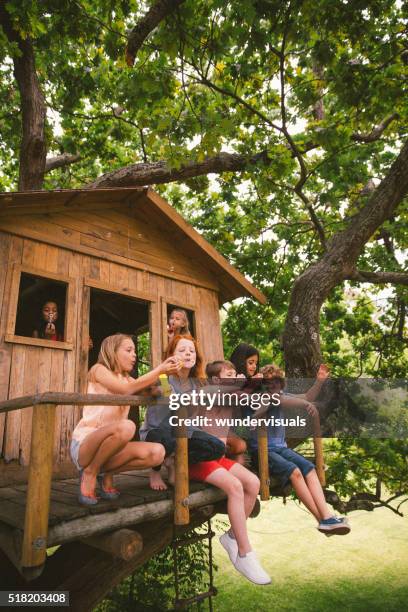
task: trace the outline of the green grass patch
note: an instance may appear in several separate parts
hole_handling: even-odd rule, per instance
[[[386,509],[379,509],[372,512],[355,512],[348,516],[353,529],[349,535],[327,537],[316,530],[314,518],[295,502],[289,499],[285,506],[279,498],[262,504],[262,513],[255,519],[249,520],[250,540],[265,568],[273,578],[273,585],[262,587],[253,585],[237,573],[230,563],[223,549],[216,540],[214,547],[215,558],[219,568],[214,581],[220,592],[214,600],[214,609],[218,612],[232,612],[240,610],[261,612],[265,610],[318,612],[330,610],[384,612],[407,610],[408,594],[408,517],[401,518]]]

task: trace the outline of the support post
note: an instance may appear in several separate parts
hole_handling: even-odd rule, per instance
[[[186,525],[190,522],[188,505],[189,489],[188,456],[188,446],[187,431],[184,425],[177,426],[176,435],[175,470],[175,493],[174,502],[175,506],[174,515],[174,521],[175,525]],[[179,419],[186,419],[186,407],[180,407],[178,413]]]
[[[24,534],[23,539],[21,564],[23,568],[28,568],[41,566],[45,563],[46,557],[48,525],[53,458],[53,446],[55,422],[55,414],[56,406],[52,404],[40,404],[33,407],[32,424],[31,447],[26,504]]]
[[[322,487],[326,487],[326,482],[324,466],[324,461],[323,446],[321,434],[320,419],[318,414],[314,419],[314,436],[313,440],[315,457],[316,472],[320,483]]]
[[[270,500],[270,480],[269,476],[268,453],[268,440],[266,427],[264,424],[260,424],[257,429],[258,449],[258,460],[260,484],[260,496],[262,501]]]

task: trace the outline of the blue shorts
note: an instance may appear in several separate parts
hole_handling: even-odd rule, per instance
[[[286,447],[274,447],[268,449],[269,474],[279,478],[283,488],[290,480],[290,476],[297,467],[304,477],[316,467],[312,463],[302,456],[291,449]],[[252,458],[254,463],[258,466],[258,456],[257,452],[253,452]]]
[[[71,441],[70,449],[70,453],[72,461],[77,469],[80,471],[82,468],[79,463],[78,458],[79,455],[80,441],[73,439]]]

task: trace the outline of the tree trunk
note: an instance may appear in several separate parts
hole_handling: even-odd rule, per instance
[[[317,369],[322,360],[319,333],[319,320],[321,306],[330,294],[331,290],[346,279],[356,277],[356,266],[358,258],[370,238],[386,219],[390,218],[408,192],[408,142],[402,148],[399,155],[391,167],[389,172],[361,210],[354,216],[349,218],[346,228],[332,237],[328,242],[327,249],[321,260],[313,264],[302,274],[295,281],[290,300],[283,338],[285,362],[287,375],[291,377],[314,377]]]
[[[14,67],[14,74],[20,91],[22,118],[22,136],[20,152],[19,175],[19,182],[18,187],[19,191],[42,189],[44,177],[46,160],[46,148],[45,131],[46,109],[44,97],[37,77],[34,51],[31,39],[28,37],[23,39],[14,28],[4,2],[0,2],[0,20],[8,39],[12,43],[17,43],[20,54],[13,57]]]

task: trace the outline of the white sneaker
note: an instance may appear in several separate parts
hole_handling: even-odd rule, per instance
[[[229,556],[231,563],[234,565],[238,555],[238,545],[236,540],[230,536],[228,532],[226,532],[220,536],[219,540],[221,544],[227,552]]]
[[[263,585],[270,584],[271,580],[270,576],[266,573],[260,564],[258,560],[254,551],[252,551],[247,553],[245,557],[241,557],[238,555],[234,564],[234,565],[238,572],[239,572],[249,580],[254,583],[259,585]]]

